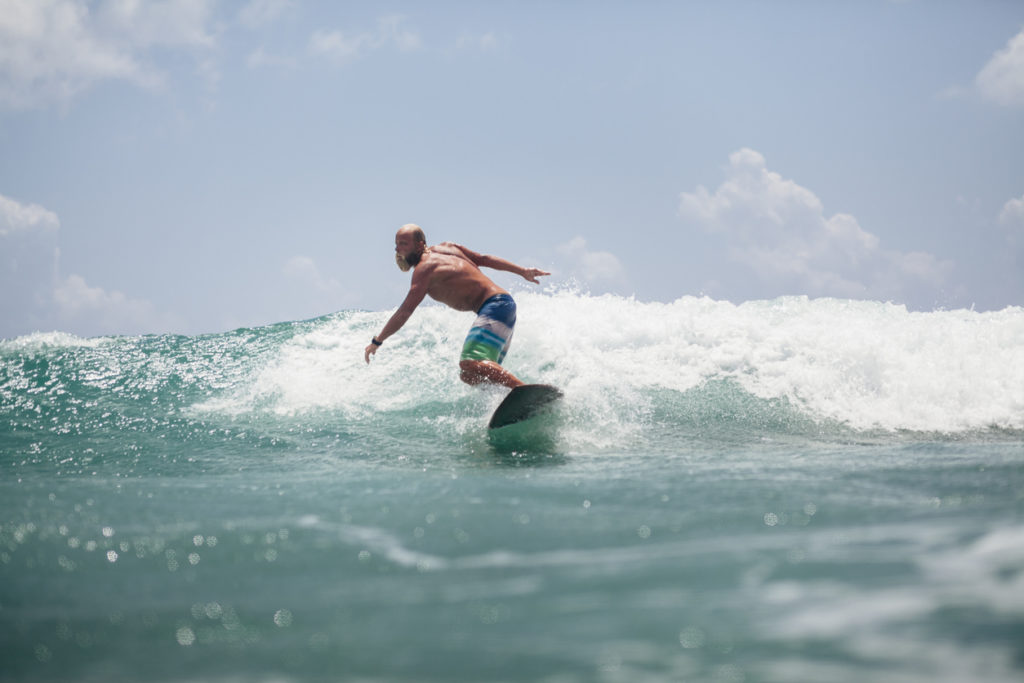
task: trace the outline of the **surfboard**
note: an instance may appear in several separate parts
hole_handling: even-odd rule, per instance
[[[496,429],[528,419],[545,407],[563,396],[563,392],[552,385],[540,384],[525,384],[511,390],[495,411],[488,425],[488,429]]]

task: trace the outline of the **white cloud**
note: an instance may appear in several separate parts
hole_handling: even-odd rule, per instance
[[[345,64],[359,57],[361,52],[373,45],[374,37],[370,34],[365,33],[347,37],[342,31],[328,31],[318,30],[312,34],[309,43],[309,51],[314,55],[324,57],[337,64]]]
[[[0,194],[0,237],[20,231],[42,231],[57,230],[60,224],[57,215],[53,212],[37,204],[22,204],[17,201],[4,196]]]
[[[998,217],[998,221],[1007,231],[1007,242],[1012,251],[1016,253],[1024,246],[1024,196],[1012,199],[1006,202]]]
[[[308,49],[311,54],[325,58],[338,65],[344,65],[356,60],[371,51],[392,47],[404,52],[418,49],[421,45],[421,40],[417,31],[405,27],[403,16],[390,16],[379,19],[377,31],[366,31],[354,34],[336,30],[331,31],[319,30],[313,33],[309,41]]]
[[[294,256],[286,262],[283,270],[284,274],[292,280],[302,284],[319,293],[334,294],[341,294],[343,290],[341,285],[336,279],[323,276],[312,258],[302,256]]]
[[[294,11],[296,4],[295,0],[252,0],[239,11],[239,19],[242,24],[251,29],[262,27],[271,24],[290,12]]]
[[[73,274],[57,281],[53,291],[53,300],[56,307],[56,321],[63,329],[86,335],[109,334],[128,334],[164,332],[174,329],[176,321],[171,317],[158,314],[151,303],[142,299],[131,298],[119,291],[108,291],[100,287],[91,286],[79,275]]]
[[[158,87],[164,75],[145,60],[147,50],[154,47],[210,48],[214,41],[207,28],[210,17],[211,0],[165,0],[161,2],[141,2],[137,0],[110,0],[94,5],[83,0],[0,0],[0,107],[25,108],[65,102],[99,82],[110,80],[126,81],[144,87]]]
[[[249,54],[246,61],[247,66],[252,69],[269,67],[272,68],[292,68],[296,66],[297,60],[291,57],[271,54],[267,52],[263,46],[261,46]]]
[[[496,50],[499,44],[498,39],[493,32],[488,32],[483,34],[475,34],[465,33],[461,34],[457,40],[456,45],[457,49],[473,49],[485,52]]]
[[[417,31],[404,27],[405,18],[398,15],[383,17],[379,22],[379,34],[384,45],[393,45],[403,52],[417,50],[422,46],[422,41]]]
[[[352,303],[353,298],[336,278],[324,276],[312,258],[304,256],[292,256],[284,265],[282,272],[292,286],[286,297],[288,301],[284,315],[290,317],[312,317],[322,315],[326,312],[336,310]]]
[[[586,241],[582,236],[576,236],[568,242],[557,247],[558,252],[570,260],[570,274],[588,283],[599,284],[614,284],[623,282],[625,278],[625,271],[620,261],[614,254],[604,251],[593,251],[588,249]]]
[[[710,233],[722,234],[726,239],[731,257],[751,270],[765,283],[775,288],[774,294],[802,293],[817,296],[900,298],[910,285],[939,286],[952,266],[925,252],[903,253],[881,249],[879,237],[862,228],[854,216],[847,214],[826,215],[821,200],[810,190],[767,169],[764,157],[752,149],[741,149],[730,156],[727,178],[713,193],[701,185],[694,192],[681,194],[680,215],[687,221]]]
[[[212,0],[165,0],[144,2],[140,0],[108,0],[99,5],[96,22],[98,31],[113,41],[140,47],[164,46],[181,47],[212,47],[215,41],[207,26],[211,18]]]
[[[1009,40],[1006,47],[995,54],[976,76],[975,83],[982,95],[988,99],[1002,105],[1011,106],[1024,106],[1024,29]]]
[[[130,297],[118,291],[109,291],[88,284],[81,275],[73,274],[66,277],[61,275],[59,241],[60,221],[56,213],[37,204],[24,204],[0,194],[0,337],[8,337],[38,331],[60,330],[85,335],[162,332],[181,328],[182,321],[176,317],[158,313],[149,301]]]
[[[998,218],[999,223],[1010,228],[1020,230],[1024,233],[1024,196],[1007,201],[1002,209]]]

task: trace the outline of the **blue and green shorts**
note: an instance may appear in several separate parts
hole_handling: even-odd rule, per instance
[[[460,360],[489,360],[501,364],[510,345],[516,320],[516,304],[509,294],[497,294],[487,299],[477,311],[477,317],[465,340]]]

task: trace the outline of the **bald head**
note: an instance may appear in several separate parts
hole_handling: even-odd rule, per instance
[[[409,235],[417,243],[425,243],[425,235],[422,229],[418,225],[411,223],[402,226],[396,235],[396,237],[403,235]]]

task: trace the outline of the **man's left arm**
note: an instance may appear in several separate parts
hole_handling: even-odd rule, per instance
[[[464,253],[469,260],[479,267],[487,267],[496,270],[511,272],[516,274],[531,282],[539,284],[538,277],[543,276],[550,275],[549,272],[536,268],[525,268],[505,259],[495,256],[477,253],[461,245],[452,244],[457,248]]]

